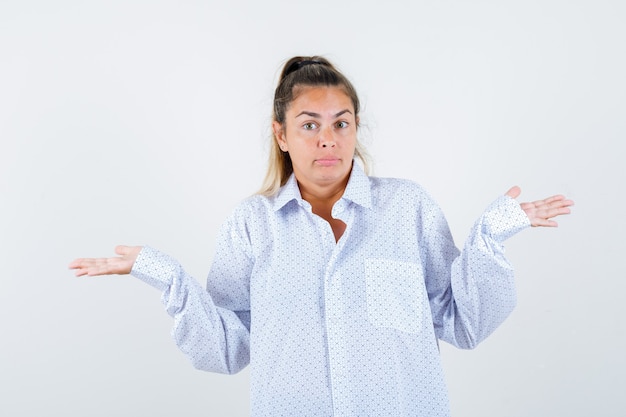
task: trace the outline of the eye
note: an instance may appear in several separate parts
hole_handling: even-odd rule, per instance
[[[308,122],[303,125],[303,128],[306,130],[312,130],[316,128],[317,126],[317,124],[312,122]]]
[[[340,129],[347,128],[349,124],[345,121],[338,121],[335,126]]]

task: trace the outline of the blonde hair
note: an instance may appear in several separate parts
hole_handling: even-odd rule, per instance
[[[299,86],[336,86],[342,88],[351,100],[355,111],[355,118],[359,116],[360,105],[357,93],[350,81],[342,74],[326,59],[318,56],[304,57],[297,56],[287,61],[283,68],[275,93],[272,120],[284,125],[286,111],[291,102],[297,98]],[[286,183],[293,172],[293,166],[288,153],[281,150],[274,136],[272,134],[268,162],[267,172],[261,188],[257,194],[268,196],[275,195],[282,186]],[[355,157],[361,161],[365,172],[369,173],[370,158],[365,148],[357,138]]]

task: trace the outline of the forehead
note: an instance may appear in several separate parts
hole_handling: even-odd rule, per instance
[[[322,115],[329,114],[335,114],[342,110],[349,109],[354,115],[354,106],[351,99],[342,87],[336,86],[303,86],[294,88],[294,99],[290,104],[287,113],[293,113],[297,114],[303,111],[311,111]]]

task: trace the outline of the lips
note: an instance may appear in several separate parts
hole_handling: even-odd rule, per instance
[[[341,159],[337,158],[327,157],[328,158],[324,158],[316,159],[315,161],[318,165],[325,166],[333,166],[338,164],[340,160]]]

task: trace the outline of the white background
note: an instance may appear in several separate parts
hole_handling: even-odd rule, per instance
[[[485,206],[515,183],[523,187],[522,201],[563,193],[577,201],[572,215],[561,220],[559,229],[529,229],[508,241],[507,252],[517,271],[519,305],[508,321],[475,351],[461,351],[442,345],[454,416],[623,416],[625,411],[624,260],[624,134],[626,126],[626,7],[623,1],[348,1],[22,1],[0,0],[0,416],[242,416],[248,413],[248,371],[232,377],[195,371],[169,338],[170,319],[160,306],[160,293],[131,277],[74,278],[66,266],[74,257],[111,255],[115,244],[150,244],[176,257],[202,283],[211,261],[217,228],[237,202],[256,191],[264,175],[273,88],[282,63],[295,54],[324,54],[352,79],[364,102],[362,135],[375,159],[375,175],[410,178],[422,184],[442,205],[459,246]]]

